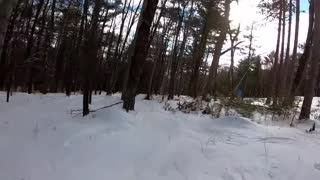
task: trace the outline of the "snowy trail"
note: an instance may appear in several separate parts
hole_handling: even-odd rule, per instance
[[[319,135],[313,134],[307,134],[300,130],[292,128],[259,125],[246,118],[227,117],[216,119],[198,114],[188,114],[165,112],[159,102],[138,100],[135,112],[126,113],[121,109],[121,105],[97,112],[85,118],[79,117],[72,118],[69,110],[81,108],[81,96],[66,97],[61,94],[44,96],[19,94],[13,95],[11,104],[6,104],[1,98],[0,103],[0,180],[7,180],[100,180],[104,179],[127,180],[254,180],[274,179],[279,180],[299,180],[303,179],[316,180],[320,179],[320,142]],[[102,107],[119,101],[119,97],[94,96],[94,107]]]

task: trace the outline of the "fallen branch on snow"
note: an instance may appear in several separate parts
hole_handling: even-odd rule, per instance
[[[103,107],[93,110],[88,111],[90,112],[90,113],[99,111],[100,110],[106,109],[114,106],[120,104],[124,103],[123,102],[120,102],[116,103]],[[83,109],[79,109],[75,110],[71,110],[71,115],[72,113],[72,112],[76,112],[83,111]],[[73,118],[77,116],[82,114],[82,112],[78,113],[71,117]]]

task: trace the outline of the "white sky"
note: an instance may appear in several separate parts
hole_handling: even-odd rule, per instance
[[[259,2],[258,0],[239,0],[239,4],[234,2],[231,7],[231,15],[230,19],[232,20],[232,24],[234,27],[238,27],[238,24],[241,23],[241,32],[239,38],[243,37],[243,35],[249,35],[250,33],[246,28],[251,26],[252,22],[256,22],[257,26],[253,33],[254,39],[253,45],[256,49],[256,54],[261,56],[266,55],[271,51],[275,50],[277,34],[277,21],[272,22],[268,22],[265,20],[263,15],[261,15],[257,6]],[[300,22],[299,43],[302,44],[305,42],[307,34],[308,24],[308,13],[301,13],[300,18]],[[225,65],[230,64],[230,53],[225,55],[221,58],[220,65]],[[295,18],[293,18],[292,33],[292,38],[291,40],[293,45],[294,36]],[[235,60],[238,62],[244,56],[237,53]],[[230,47],[230,43],[226,42],[223,49],[226,49]],[[242,46],[248,45],[250,42],[245,42]]]
[[[273,22],[268,21],[263,18],[265,18],[259,11],[257,7],[259,0],[239,0],[239,3],[233,2],[231,6],[231,14],[230,19],[234,28],[237,28],[240,22],[241,26],[239,37],[240,40],[244,40],[242,36],[251,34],[248,29],[254,21],[256,25],[253,34],[254,38],[253,42],[253,46],[256,50],[256,55],[260,55],[262,56],[266,55],[272,51],[275,50],[277,34],[277,19]],[[308,13],[300,13],[300,25],[299,40],[299,44],[304,44],[306,39],[308,26]],[[221,57],[220,65],[230,65],[230,52]],[[242,55],[237,51],[235,57],[236,64],[242,59],[247,55]],[[295,16],[292,21],[292,34],[291,45],[293,45],[294,38]],[[228,49],[230,46],[230,42],[226,42],[223,49]],[[306,0],[302,0],[302,9],[307,4]],[[243,47],[249,45],[248,40],[240,46]],[[136,28],[136,23],[132,29],[131,33],[134,33]],[[139,0],[133,0],[136,5],[139,3]],[[118,19],[116,24],[120,24],[120,19]],[[213,58],[210,54],[209,61]],[[132,38],[133,34],[129,37]]]

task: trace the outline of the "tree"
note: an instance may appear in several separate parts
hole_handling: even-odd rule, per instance
[[[99,15],[102,4],[102,0],[96,0],[95,2],[95,6],[93,11],[92,20],[89,31],[87,35],[86,34],[87,38],[85,42],[83,52],[84,50],[84,64],[83,62],[84,74],[83,95],[83,116],[85,116],[89,114],[89,99],[90,93],[92,86],[91,80],[92,80],[94,69],[96,62],[98,47],[98,27]]]
[[[221,37],[220,42],[222,38],[223,40],[222,45],[226,37],[226,35],[228,28],[229,21],[225,21],[222,16],[221,18],[220,10],[218,7],[220,1],[210,0],[207,1],[205,0],[200,11],[201,17],[202,15],[201,30],[200,37],[199,37],[195,38],[194,43],[195,49],[194,47],[193,58],[194,59],[192,72],[191,77],[189,90],[192,97],[196,98],[198,94],[199,89],[199,85],[200,69],[206,49],[207,44],[210,33],[213,30],[221,30]],[[230,5],[231,1],[229,0],[225,0],[225,4],[229,3],[229,6],[225,6],[225,13],[224,17],[229,17]],[[225,31],[225,37],[222,36]],[[199,38],[199,43],[197,39],[197,38]],[[223,30],[219,29],[222,27]],[[218,56],[218,54],[215,55]],[[218,52],[218,47],[217,50]]]
[[[18,0],[4,0],[0,1],[0,25],[1,23],[0,30],[0,53],[1,55],[4,40],[6,31],[7,31],[7,27],[11,13],[16,4]]]
[[[170,75],[169,90],[169,94],[168,99],[173,99],[174,93],[176,76],[176,72],[178,67],[178,42],[182,25],[184,19],[186,6],[187,6],[187,3],[183,3],[185,4],[182,4],[182,12],[177,12],[179,13],[178,17],[178,24],[176,29],[176,33],[175,37],[173,50],[172,55],[171,70]],[[180,6],[180,2],[178,1],[179,2],[178,6]],[[179,8],[180,10],[180,7]]]
[[[209,72],[209,76],[208,76],[206,81],[205,86],[202,97],[205,99],[208,95],[208,93],[215,95],[216,82],[215,81],[216,79],[219,62],[223,46],[226,39],[226,37],[229,27],[230,6],[230,5],[232,1],[233,0],[225,0],[224,6],[225,8],[224,17],[222,25],[222,29],[221,29],[219,37],[215,45],[215,46],[212,63]]]
[[[319,48],[320,50],[320,33],[319,35],[320,29],[320,1],[315,0],[311,0],[314,6],[314,25],[313,34],[312,45],[310,50],[311,58],[311,64],[309,78],[306,83],[304,99],[299,118],[300,120],[309,118],[310,116],[312,102],[314,94],[315,85],[318,77],[319,71],[320,53]]]
[[[307,37],[303,53],[299,60],[299,64],[297,70],[293,79],[290,91],[289,103],[293,102],[294,101],[294,97],[296,94],[298,88],[302,80],[302,78],[309,60],[311,55],[311,51],[313,38],[314,20],[315,22],[314,12],[315,14],[314,5],[314,0],[310,1],[309,12],[309,24]]]
[[[231,59],[229,60],[231,60],[229,73],[231,86],[231,96],[235,95],[234,94],[233,92],[234,86],[234,63],[235,49],[236,51],[235,44],[237,40],[238,42],[238,37],[240,33],[240,23],[238,27],[238,28],[234,30],[229,30],[229,37],[231,45],[231,50],[230,48],[231,55]]]
[[[135,38],[133,43],[135,43],[133,47],[134,47],[133,53],[130,60],[130,64],[127,82],[127,86],[123,93],[124,93],[123,98],[124,102],[123,104],[123,108],[128,111],[130,110],[134,110],[135,101],[135,97],[137,92],[138,83],[139,83],[143,64],[146,58],[148,52],[146,51],[149,39],[150,30],[152,22],[154,17],[158,2],[158,0],[144,0],[141,14],[137,28]]]

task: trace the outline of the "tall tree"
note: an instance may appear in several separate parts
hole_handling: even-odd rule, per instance
[[[314,9],[314,23],[313,36],[311,52],[311,64],[309,78],[306,82],[305,86],[305,92],[304,99],[299,118],[300,120],[309,118],[310,117],[311,107],[315,89],[315,87],[319,72],[320,52],[319,50],[320,48],[320,1],[316,0],[310,0],[313,1]]]
[[[282,14],[282,36],[281,44],[280,59],[279,68],[277,72],[277,80],[275,92],[275,96],[273,101],[273,105],[278,105],[279,101],[279,97],[281,99],[283,96],[283,85],[284,81],[283,76],[284,78],[284,71],[283,73],[284,67],[285,44],[286,22],[286,0],[282,0],[282,9],[283,7]]]
[[[98,37],[99,19],[99,15],[103,0],[95,0],[95,6],[93,11],[92,20],[90,27],[90,28],[87,34],[87,38],[85,42],[83,51],[84,51],[83,57],[84,59],[83,67],[84,69],[84,75],[83,94],[83,116],[85,116],[89,114],[89,98],[92,85],[92,79],[96,62],[97,55],[98,49]]]
[[[178,24],[176,30],[176,34],[174,42],[173,50],[172,55],[171,69],[170,73],[169,90],[169,94],[168,99],[173,99],[175,86],[176,76],[178,65],[178,46],[179,42],[178,42],[182,25],[184,19],[186,6],[187,6],[187,3],[183,3],[181,12],[179,12]],[[179,6],[180,6],[180,2],[178,1],[179,2]],[[180,10],[180,7],[179,8]]]
[[[142,66],[145,61],[147,54],[147,47],[149,39],[150,30],[157,6],[159,0],[144,0],[141,15],[139,19],[139,23],[138,23],[135,37],[134,42],[134,48],[133,53],[130,59],[130,64],[127,82],[127,86],[124,92],[123,99],[124,101],[123,108],[128,111],[130,110],[134,110],[135,98],[142,70]]]
[[[208,96],[208,92],[209,93],[213,95],[215,94],[216,83],[216,79],[219,62],[223,46],[226,39],[226,36],[228,32],[229,26],[230,6],[232,0],[225,0],[224,5],[225,10],[224,13],[224,17],[222,25],[222,30],[221,28],[220,34],[216,43],[215,46],[212,63],[209,72],[209,74],[206,81],[204,90],[203,91],[203,98],[205,98]]]
[[[312,0],[310,1],[309,12],[309,24],[307,37],[303,54],[302,55],[299,60],[299,63],[298,68],[293,79],[290,91],[290,102],[293,102],[295,96],[298,88],[302,80],[302,78],[309,60],[311,55],[311,50],[313,38],[313,33],[315,17],[314,16],[315,11],[314,6],[314,1]]]
[[[234,59],[236,48],[235,49],[235,44],[238,39],[238,37],[240,33],[240,23],[238,27],[238,28],[234,30],[229,30],[229,35],[231,46],[230,53],[231,51],[230,58],[230,62],[231,60],[229,73],[230,79],[231,89],[230,93],[231,91],[231,96],[235,95],[234,94],[233,92],[234,86]]]
[[[217,8],[219,4],[220,1],[210,0],[208,1],[203,1],[203,9],[204,10],[200,11],[203,17],[202,16],[201,30],[200,37],[195,37],[194,40],[194,46],[193,59],[194,59],[191,77],[189,91],[191,96],[195,98],[197,97],[199,89],[198,84],[199,86],[200,67],[203,61],[204,56],[206,49],[208,38],[212,29],[216,28],[218,29],[217,25],[221,20],[220,12]],[[226,14],[224,15],[227,15],[229,10],[225,9]],[[230,0],[226,0],[226,2],[230,3]],[[227,30],[225,30],[226,32],[227,34]],[[227,24],[229,23],[228,21]]]
[[[1,23],[0,30],[0,55],[1,53],[5,36],[7,29],[8,24],[10,15],[18,0],[1,0],[0,3],[0,25]]]

